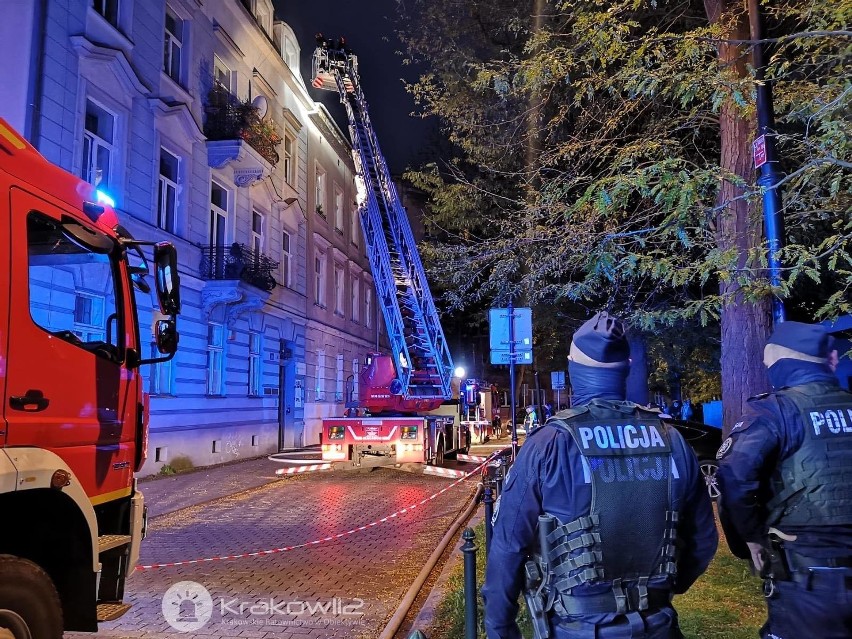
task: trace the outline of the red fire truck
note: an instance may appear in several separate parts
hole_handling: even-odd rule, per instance
[[[313,60],[313,87],[338,92],[346,109],[353,148],[360,218],[378,299],[387,331],[391,354],[373,354],[359,377],[358,394],[347,407],[350,417],[323,419],[323,460],[348,462],[354,465],[399,464],[410,462],[442,463],[444,455],[467,449],[470,445],[469,434],[460,423],[457,404],[446,405],[453,397],[453,364],[434,301],[432,297],[406,212],[397,193],[375,135],[358,75],[358,58],[338,41],[329,41],[319,37]]]
[[[176,252],[171,244],[136,241],[122,228],[106,194],[46,161],[31,145],[0,118],[0,392],[3,398],[0,432],[0,637],[60,639],[64,630],[96,631],[98,621],[115,619],[131,607],[123,601],[125,580],[136,565],[145,525],[144,500],[133,475],[145,461],[147,442],[147,397],[142,390],[141,365],[171,359],[177,347],[176,317],[181,307]],[[151,293],[144,276],[149,272],[142,246],[153,247],[154,279],[160,307],[152,327],[160,357],[144,359],[133,289]]]

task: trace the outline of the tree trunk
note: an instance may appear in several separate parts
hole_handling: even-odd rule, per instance
[[[723,411],[723,432],[726,436],[741,415],[748,397],[770,388],[762,360],[762,352],[771,327],[771,304],[768,298],[755,303],[745,301],[736,282],[720,284],[721,292],[728,298],[721,311],[721,368]],[[723,207],[717,215],[717,243],[721,250],[735,249],[738,254],[738,267],[749,267],[749,251],[762,245],[763,225],[759,209],[751,209],[746,199],[737,199],[744,191],[729,180],[722,180],[716,204]],[[742,108],[728,99],[720,109],[721,165],[723,170],[739,177],[747,184],[753,181],[751,144],[757,124],[753,116],[744,117]],[[741,1],[733,0],[704,0],[708,19],[724,26],[724,37],[734,40],[747,40],[749,36],[748,16]],[[747,76],[747,57],[742,45],[722,43],[717,47],[721,66],[740,79]]]
[[[626,399],[641,405],[647,405],[649,401],[647,347],[645,336],[639,331],[629,331],[627,336],[630,347],[630,357],[631,361],[630,370],[627,379],[627,390]]]

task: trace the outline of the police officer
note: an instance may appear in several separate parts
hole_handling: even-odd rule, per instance
[[[530,569],[528,557],[538,553],[543,574],[538,592],[551,637],[558,639],[667,639],[681,637],[671,600],[672,594],[685,592],[709,564],[718,542],[711,504],[694,455],[678,432],[658,419],[660,414],[624,400],[629,363],[629,349],[621,321],[600,312],[576,331],[570,348],[569,374],[574,394],[574,407],[561,412],[529,435],[509,473],[497,509],[483,592],[488,639],[520,639],[516,618],[519,596]],[[546,547],[536,541],[544,525]]]
[[[768,619],[761,631],[763,639],[849,639],[852,635],[852,446],[852,394],[841,389],[829,366],[830,340],[823,326],[792,322],[780,323],[764,349],[764,360],[775,393],[751,398],[745,413],[719,449],[720,516],[732,551],[743,559],[751,557],[756,570],[765,578],[764,593],[767,597]]]

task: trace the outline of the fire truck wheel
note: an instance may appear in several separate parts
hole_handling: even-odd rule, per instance
[[[10,635],[15,639],[61,639],[63,634],[62,608],[56,588],[47,573],[38,565],[28,560],[6,555],[0,555],[0,637],[6,638]]]

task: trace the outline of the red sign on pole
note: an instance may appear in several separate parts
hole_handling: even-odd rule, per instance
[[[767,162],[765,136],[761,135],[754,140],[753,145],[753,155],[755,168],[758,168]]]

